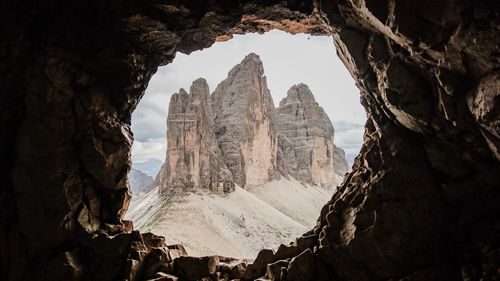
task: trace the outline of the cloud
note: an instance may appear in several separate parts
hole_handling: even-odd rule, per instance
[[[364,128],[364,123],[356,123],[346,120],[336,120],[332,122],[335,129],[335,133],[340,132],[348,131],[354,129]]]
[[[149,139],[145,142],[135,140],[132,149],[132,162],[143,162],[148,160],[152,158],[161,159],[165,159],[166,153],[166,138],[161,138]]]
[[[132,124],[132,131],[134,134],[134,138],[136,141],[145,142],[151,139],[154,139],[166,136],[166,118],[164,114],[160,114],[154,111],[150,110],[141,110],[134,114]]]
[[[339,120],[334,123],[335,133],[334,140],[335,144],[345,150],[346,158],[350,165],[352,165],[353,160],[358,153],[363,143],[364,125],[356,123],[351,122],[346,120]]]

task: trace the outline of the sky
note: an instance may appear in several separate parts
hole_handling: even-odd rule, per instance
[[[332,121],[335,130],[334,143],[344,149],[351,165],[352,159],[358,153],[363,141],[364,124],[366,120],[366,114],[360,103],[360,95],[353,79],[336,54],[332,38],[327,36],[312,36],[304,34],[294,35],[279,31],[271,31],[262,35],[258,34],[237,35],[229,41],[216,43],[209,48],[188,54],[177,53],[175,60],[166,66],[160,67],[149,83],[145,94],[132,116],[132,130],[135,138],[132,150],[132,162],[142,162],[154,158],[164,161],[166,150],[166,124],[168,104],[171,96],[182,88],[188,90],[192,82],[201,77],[206,79],[212,93],[219,82],[225,79],[230,69],[241,61],[248,54],[253,52],[260,56],[264,66],[264,73],[276,107],[286,95],[288,89],[295,84],[304,83],[308,85],[320,106],[322,106]]]

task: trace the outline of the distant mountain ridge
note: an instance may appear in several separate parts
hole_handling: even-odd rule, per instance
[[[148,174],[144,173],[141,171],[131,167],[131,171],[129,173],[129,183],[131,188],[132,194],[137,195],[144,194],[148,192],[154,187],[153,184],[153,177],[149,176]]]
[[[155,178],[160,170],[162,165],[163,165],[163,161],[160,160],[155,158],[151,158],[147,160],[142,162],[134,162],[132,163],[132,167],[143,172],[148,175],[154,178]]]

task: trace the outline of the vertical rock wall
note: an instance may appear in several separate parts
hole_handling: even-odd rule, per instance
[[[232,175],[226,167],[222,158],[213,130],[213,120],[209,89],[206,81],[200,78],[194,81],[191,86],[189,95],[183,88],[170,99],[167,123],[167,157],[164,165],[159,175],[159,183],[163,192],[166,188],[173,189],[179,188],[186,190],[190,190],[202,188],[222,191],[225,183],[232,183]]]
[[[223,157],[227,166],[232,173],[234,180],[238,185],[248,187],[264,184],[277,175],[277,166],[276,159],[278,147],[276,130],[274,122],[275,117],[274,110],[274,104],[267,85],[262,63],[257,55],[250,54],[230,71],[227,78],[219,84],[212,95],[212,105],[215,117],[214,121],[215,131]]]

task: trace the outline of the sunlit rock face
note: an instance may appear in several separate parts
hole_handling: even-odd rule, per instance
[[[262,62],[256,54],[249,54],[241,63],[232,68],[226,79],[219,84],[212,95],[212,104],[214,119],[215,132],[225,163],[232,174],[235,182],[240,186],[249,187],[263,184],[278,176],[276,160],[278,146],[276,128],[274,123],[275,115],[274,103],[267,85]]]
[[[190,190],[202,188],[212,190],[223,190],[224,183],[232,183],[232,175],[226,167],[222,159],[213,130],[213,121],[209,90],[207,82],[201,78],[193,82],[189,94],[183,89],[172,96],[170,101],[167,122],[167,157],[157,179],[163,193],[166,188]]]
[[[334,145],[334,129],[328,116],[318,104],[308,86],[304,84],[293,85],[288,91],[287,95],[280,103],[277,109],[277,121],[279,132],[279,144],[283,157],[284,170],[293,177],[305,183],[322,186],[330,186],[333,184],[338,183],[338,179],[342,177],[347,170],[347,163],[342,149],[339,148]]]

